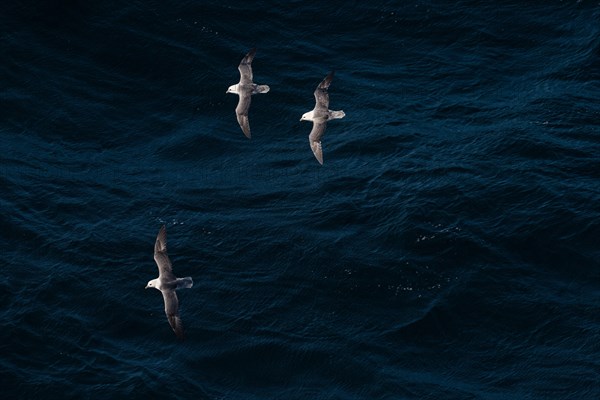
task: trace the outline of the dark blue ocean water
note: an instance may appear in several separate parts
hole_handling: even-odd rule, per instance
[[[15,1],[0,5],[0,262],[0,379],[2,398],[389,399],[600,399],[600,5],[599,1],[450,1],[292,2],[166,1],[64,1]],[[167,322],[160,293],[143,287],[158,274],[152,253],[160,225],[167,225],[170,256],[177,276],[193,276],[195,287],[178,292],[187,341],[178,343]],[[323,141],[325,165],[318,165],[306,140],[312,124],[298,120],[314,106],[313,89],[331,69],[337,71],[330,89],[330,109],[346,111],[346,118],[329,122]],[[254,96],[250,113],[253,140],[245,139],[235,119],[236,96],[224,92],[239,79],[237,64],[254,45],[258,49],[253,64],[255,82],[271,86],[271,92]]]

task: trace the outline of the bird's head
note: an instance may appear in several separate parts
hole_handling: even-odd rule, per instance
[[[300,121],[312,120],[313,115],[313,111],[309,111],[309,112],[304,113],[301,118]]]
[[[231,85],[227,90],[226,93],[235,93],[239,92],[237,90],[238,85],[236,83],[235,85]]]
[[[157,287],[156,285],[157,279],[152,279],[154,280],[150,280],[147,284],[145,288],[145,289],[150,288],[154,288],[152,287],[156,288]]]

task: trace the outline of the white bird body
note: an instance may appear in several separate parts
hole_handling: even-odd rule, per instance
[[[300,121],[308,120],[313,122],[313,126],[309,136],[309,141],[311,149],[316,158],[321,165],[323,164],[323,159],[321,139],[324,134],[328,121],[332,119],[337,119],[344,118],[345,114],[343,110],[335,111],[329,109],[329,95],[327,90],[333,78],[334,73],[330,72],[325,78],[317,87],[314,93],[316,103],[314,109],[303,114]]]
[[[184,288],[190,288],[194,285],[191,277],[177,278],[172,271],[172,266],[169,258],[167,254],[166,235],[166,228],[163,224],[159,232],[155,243],[154,258],[159,270],[159,277],[151,280],[147,283],[146,288],[155,288],[162,293],[165,306],[165,311],[170,325],[178,338],[184,340],[184,331],[182,322],[179,316],[178,297],[177,299],[176,290]]]
[[[238,122],[242,130],[246,137],[251,138],[251,134],[248,115],[251,102],[251,97],[253,94],[266,93],[271,89],[266,85],[258,85],[253,82],[253,74],[251,64],[256,52],[256,48],[252,48],[248,53],[241,61],[238,67],[240,74],[240,79],[239,83],[230,86],[226,92],[227,93],[237,94],[239,98],[238,104],[235,111]]]

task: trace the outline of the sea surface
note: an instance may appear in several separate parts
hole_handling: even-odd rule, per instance
[[[430,0],[388,1],[15,1],[0,5],[0,397],[10,399],[600,399],[600,2],[568,0],[483,2]],[[159,274],[152,252],[161,225],[167,226],[169,253],[176,276],[192,276],[194,287],[177,292],[187,340],[179,342],[168,324],[161,294],[144,286]],[[312,124],[299,118],[314,107],[314,89],[331,70],[336,72],[329,90],[331,110],[344,110],[346,118],[330,121],[322,141],[325,162],[321,167],[306,140]],[[254,82],[271,86],[270,92],[253,96],[250,110],[251,140],[245,138],[234,115],[238,97],[225,91],[239,80],[238,62],[255,46]]]

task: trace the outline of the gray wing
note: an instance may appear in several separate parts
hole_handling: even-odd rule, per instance
[[[316,102],[315,110],[322,110],[327,111],[329,106],[329,98],[328,89],[330,85],[333,78],[334,73],[332,70],[317,87],[314,93],[315,98]]]
[[[165,278],[170,281],[176,279],[172,271],[172,266],[167,253],[166,228],[164,224],[159,231],[155,244],[154,253],[154,259],[158,267],[159,271],[159,278]]]
[[[243,132],[247,138],[251,139],[251,132],[250,130],[248,114],[251,101],[251,94],[248,92],[240,92],[238,104],[235,111],[236,111],[237,120]]]
[[[238,67],[240,74],[240,84],[251,84],[253,80],[253,76],[251,64],[253,59],[256,52],[256,48],[252,48],[247,54],[241,61]]]
[[[184,334],[183,325],[180,317],[179,316],[178,303],[178,299],[175,290],[165,290],[160,292],[162,292],[165,305],[165,311],[170,325],[176,335],[180,339],[184,339]]]
[[[321,137],[323,136],[326,126],[326,122],[321,122],[313,121],[313,127],[309,135],[309,140],[311,148],[316,158],[321,165],[323,164],[323,158],[321,141]]]

